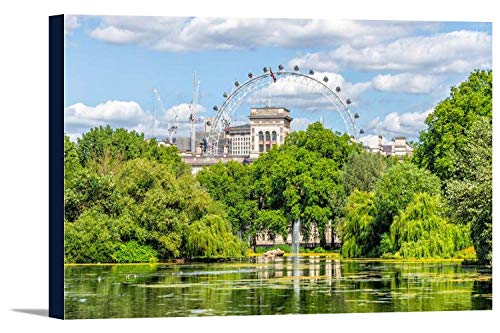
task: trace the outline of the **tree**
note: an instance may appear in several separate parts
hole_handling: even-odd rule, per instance
[[[471,235],[479,261],[486,264],[492,264],[492,126],[490,120],[486,117],[481,117],[473,123],[471,127],[466,133],[466,142],[462,150],[454,154],[453,159],[456,171],[455,176],[447,182],[446,194],[450,208],[450,216],[458,224],[471,224]]]
[[[394,254],[398,257],[409,258],[450,258],[457,252],[471,245],[468,227],[449,223],[442,216],[442,206],[439,195],[431,195],[427,193],[415,193],[413,199],[404,210],[399,215],[395,217],[394,221],[390,228],[390,234],[382,240],[382,252],[390,252]]]
[[[432,174],[427,170],[421,169],[411,163],[405,162],[398,163],[390,167],[381,177],[376,184],[375,189],[375,201],[378,212],[378,217],[376,233],[381,236],[383,234],[388,232],[394,218],[402,212],[413,199],[414,193],[427,193],[431,195],[436,195],[441,193],[441,184],[439,178]]]
[[[309,125],[306,131],[296,131],[289,134],[286,139],[286,144],[292,146],[301,147],[306,149],[309,151],[319,153],[321,157],[334,160],[341,167],[346,161],[348,156],[354,153],[361,153],[363,150],[361,144],[355,144],[347,134],[343,134],[326,129],[320,122],[316,122]]]
[[[80,160],[77,148],[75,143],[71,142],[68,136],[64,134],[64,172],[65,186],[70,186],[72,181],[73,175],[81,169]]]
[[[201,219],[191,224],[188,228],[186,235],[186,253],[193,258],[214,258],[241,257],[244,249],[243,243],[235,236],[231,232],[229,224],[219,216],[215,215],[206,215]]]
[[[197,173],[196,178],[200,183],[210,194],[214,199],[219,201],[226,207],[223,209],[227,210],[228,218],[231,224],[233,232],[242,239],[246,239],[249,235],[252,229],[252,224],[256,216],[257,210],[257,205],[256,201],[252,199],[251,193],[253,181],[252,166],[244,165],[230,160],[227,164],[218,163],[207,168],[204,168]]]
[[[428,169],[442,180],[451,179],[457,171],[453,158],[456,153],[460,153],[467,141],[464,134],[479,117],[486,117],[492,120],[492,70],[475,70],[468,78],[457,87],[452,87],[450,96],[437,105],[434,110],[427,118],[425,122],[429,127],[421,133],[419,139],[420,143],[414,153],[413,160],[418,166]]]
[[[117,155],[105,155],[89,160],[86,165],[76,168],[65,190],[65,258],[67,262],[131,262],[164,260],[181,257],[238,257],[242,255],[241,243],[231,234],[231,227],[220,204],[212,199],[189,172],[181,171],[183,163],[177,163],[176,158],[170,159],[168,150],[156,150],[157,144],[140,146],[144,140],[140,140],[138,157],[112,162]],[[202,244],[194,240],[204,230],[208,230],[209,242],[215,242],[216,246],[204,250]],[[67,142],[67,165],[72,165],[70,157],[74,157],[74,146]],[[106,138],[107,129],[96,130],[92,135]],[[117,130],[121,139],[138,135]],[[94,145],[95,151],[107,151],[101,149],[104,145]]]
[[[376,183],[382,174],[389,166],[393,164],[393,160],[383,156],[380,154],[374,154],[362,151],[364,152],[355,152],[349,155],[342,169],[342,182],[344,185],[347,195],[349,195],[355,190],[364,191],[368,192],[373,190]]]
[[[343,187],[340,181],[340,171],[341,163],[346,160],[348,154],[357,149],[348,136],[339,136],[330,131],[323,128],[321,124],[316,123],[309,126],[305,132],[293,132],[284,144],[259,157],[254,163],[254,180],[253,193],[258,205],[258,209],[281,211],[287,224],[278,230],[285,228],[289,231],[293,229],[293,225],[300,219],[301,231],[304,238],[308,239],[313,229],[318,231],[321,247],[326,245],[326,230],[327,224],[341,214],[342,204],[345,196]]]
[[[83,134],[78,140],[77,146],[81,164],[85,167],[90,168],[100,173],[105,174],[112,172],[117,172],[121,163],[138,158],[145,158],[159,162],[170,167],[175,176],[180,176],[189,172],[190,168],[187,164],[183,163],[176,147],[170,146],[158,146],[158,143],[155,139],[145,140],[144,134],[119,128],[114,130],[109,126],[92,128],[89,132]]]
[[[340,225],[340,232],[342,239],[342,243],[341,252],[344,257],[367,257],[374,256],[377,251],[379,238],[377,237],[376,228],[377,209],[374,201],[375,195],[371,192],[366,192],[355,189],[348,198],[345,209],[345,216]]]

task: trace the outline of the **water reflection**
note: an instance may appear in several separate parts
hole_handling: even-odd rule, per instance
[[[461,310],[483,310],[492,308],[492,281],[490,272],[452,262],[430,263],[416,263],[361,261],[346,261],[325,257],[278,257],[274,258],[259,258],[238,262],[203,264],[181,264],[90,266],[66,266],[65,271],[66,318],[148,317],[175,316],[242,315],[308,313]]]

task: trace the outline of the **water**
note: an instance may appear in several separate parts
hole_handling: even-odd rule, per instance
[[[468,310],[488,310],[492,308],[492,280],[491,273],[480,268],[463,266],[455,262],[430,262],[410,263],[366,260],[350,261],[324,257],[294,257],[258,258],[236,262],[204,264],[200,263],[182,264],[65,266],[65,296],[66,318],[153,317],[188,316],[296,314],[366,312]]]

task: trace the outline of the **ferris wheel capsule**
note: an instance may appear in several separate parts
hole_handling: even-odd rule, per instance
[[[267,73],[268,72],[268,68],[266,67],[264,67],[263,70],[264,73]]]
[[[218,107],[216,106],[214,106],[213,109],[214,111],[218,111]]]
[[[294,66],[294,71],[298,72],[299,70],[299,66],[297,65]]]
[[[240,87],[238,86],[240,85],[238,81],[235,81],[234,84],[236,87]]]
[[[327,76],[326,75],[323,79],[323,80],[326,84],[328,81],[329,80]]]
[[[335,90],[337,91],[335,92],[340,92],[341,90],[340,86],[337,86]]]
[[[278,67],[278,68],[280,71],[284,70],[284,67],[281,63]]]
[[[346,102],[348,105],[352,103],[350,99],[347,99]]]
[[[359,118],[359,114],[357,113],[355,113],[354,116],[355,119],[358,119]]]
[[[227,92],[224,92],[223,95],[224,98],[227,98],[228,96]]]
[[[365,134],[364,129],[360,129],[359,133],[362,134],[364,134],[364,132]]]
[[[249,74],[248,72],[248,77],[251,79],[253,76],[254,75],[250,72]]]
[[[314,70],[310,69],[309,71],[309,75],[314,75]]]

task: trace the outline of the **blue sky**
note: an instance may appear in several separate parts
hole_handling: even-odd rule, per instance
[[[192,77],[195,70],[200,81],[199,118],[214,116],[213,106],[223,103],[222,93],[231,90],[234,80],[245,81],[248,72],[261,73],[264,66],[270,66],[276,71],[279,63],[291,70],[296,63],[304,74],[313,68],[318,78],[328,75],[330,87],[341,86],[340,98],[353,100],[350,109],[360,115],[357,126],[365,130],[362,140],[371,146],[379,134],[390,140],[394,136],[403,135],[414,141],[425,126],[424,119],[437,103],[448,96],[450,87],[464,81],[473,69],[490,69],[492,64],[491,23],[454,22],[349,21],[217,18],[90,16],[67,16],[65,20],[65,81],[65,132],[74,139],[93,126],[108,124],[144,132],[149,137],[153,126],[153,108],[155,112],[155,134],[160,140],[167,136],[167,128],[177,114],[180,127],[177,136],[187,135],[189,110],[193,90]],[[279,80],[270,87],[272,105],[287,107],[291,110],[293,129],[301,129],[322,118],[326,127],[345,132],[343,122],[331,104],[316,91]],[[247,97],[232,117],[232,125],[247,122],[250,106],[264,106],[268,94],[266,89]],[[153,87],[158,89],[167,111],[162,113],[153,98]]]

